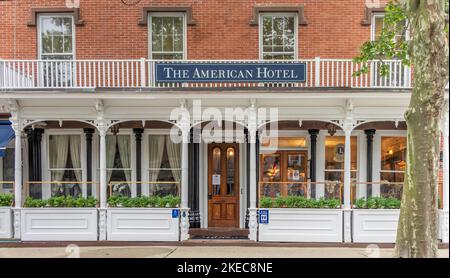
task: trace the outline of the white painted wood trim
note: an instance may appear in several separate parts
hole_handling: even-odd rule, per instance
[[[96,241],[98,238],[98,213],[96,208],[25,208],[21,210],[21,239],[24,241]]]
[[[396,241],[397,228],[400,210],[396,209],[353,209],[353,241],[360,243],[392,243]]]
[[[12,209],[9,207],[0,207],[0,239],[5,239],[12,238],[12,224],[13,226],[12,217]]]
[[[172,208],[107,208],[107,240],[130,241],[179,241],[179,217],[175,218],[172,218]]]
[[[306,209],[284,208],[277,208],[273,209],[269,209],[269,224],[259,224],[259,241],[292,242],[342,242],[343,238],[343,211],[340,209]]]

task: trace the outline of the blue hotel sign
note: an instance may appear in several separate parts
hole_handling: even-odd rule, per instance
[[[186,63],[176,62],[172,63],[156,62],[155,75],[156,82],[181,82],[186,83],[225,82],[291,82],[306,82],[306,64],[298,62],[286,63],[225,63],[221,62],[215,63]]]

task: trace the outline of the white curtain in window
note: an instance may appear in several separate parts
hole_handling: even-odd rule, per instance
[[[167,153],[169,161],[173,176],[175,181],[179,182],[181,178],[180,167],[180,144],[175,143],[171,140],[170,136],[166,136],[166,143]]]
[[[163,155],[164,147],[164,135],[151,135],[149,138],[149,156],[150,154],[149,165],[150,170],[149,173],[149,180],[152,181],[157,181],[161,165]],[[152,190],[156,186],[151,186]],[[150,190],[150,194],[154,191]]]
[[[112,169],[114,165],[114,160],[116,152],[116,148],[117,140],[116,136],[112,135],[108,135],[107,137],[106,135],[106,155],[107,169]],[[108,170],[107,173],[107,182],[109,183],[112,174],[112,170]]]
[[[68,153],[69,135],[54,135],[51,140],[49,145],[50,151],[50,169],[61,169],[66,168],[66,165],[68,157]],[[64,175],[65,171],[59,170],[51,171],[51,181],[61,181]],[[52,195],[58,192],[63,185],[59,184],[51,187],[52,191]]]
[[[71,157],[73,168],[81,169],[81,160],[80,156],[81,150],[81,139],[79,135],[71,135],[70,138],[70,149]],[[79,183],[82,179],[82,172],[79,170],[74,170],[75,175],[78,182],[79,180]]]
[[[130,159],[131,154],[130,147],[130,136],[126,135],[122,136],[118,136],[118,140],[117,141],[119,150],[120,158],[122,163],[122,167],[127,169],[131,168]],[[131,179],[131,171],[127,170],[124,170],[126,181],[130,181]]]

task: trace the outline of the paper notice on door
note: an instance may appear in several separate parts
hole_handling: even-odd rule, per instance
[[[215,185],[220,185],[221,182],[220,181],[221,176],[217,174],[213,174],[215,175],[212,175],[212,184]]]

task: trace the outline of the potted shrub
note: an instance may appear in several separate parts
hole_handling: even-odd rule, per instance
[[[12,194],[0,194],[0,238],[11,238],[12,236],[12,211],[11,207],[13,203],[14,197]]]
[[[84,241],[97,240],[98,236],[98,226],[97,222],[98,214],[96,207],[98,201],[93,197],[86,197],[59,196],[50,198],[46,200],[36,199],[29,197],[25,200],[21,214],[21,238],[25,241],[66,241]]]
[[[107,240],[114,240],[151,241],[179,241],[179,212],[178,208],[180,203],[180,197],[170,195],[162,197],[158,196],[150,196],[128,197],[113,195],[108,199],[107,222]]]
[[[400,210],[399,210],[401,202],[400,200],[395,198],[371,197],[367,198],[361,198],[356,200],[353,207],[353,242],[378,243],[391,243],[395,242],[397,230],[397,226]]]
[[[342,220],[343,216],[340,201],[337,199],[309,199],[299,196],[276,197],[275,198],[265,197],[260,198],[260,207],[259,211],[268,214],[268,223],[259,223],[259,241],[265,241],[298,242],[342,242]]]

